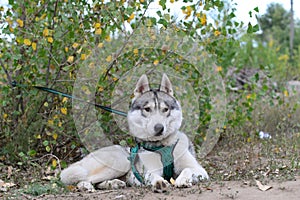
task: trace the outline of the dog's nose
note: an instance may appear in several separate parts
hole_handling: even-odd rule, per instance
[[[155,135],[157,136],[162,135],[162,134],[164,130],[164,126],[161,124],[157,124],[154,126],[154,130],[156,134]]]

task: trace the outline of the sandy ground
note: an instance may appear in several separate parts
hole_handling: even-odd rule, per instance
[[[205,199],[216,200],[229,199],[252,200],[256,199],[265,200],[283,200],[281,199],[295,200],[300,199],[300,177],[297,177],[295,181],[273,182],[268,183],[268,185],[273,187],[266,191],[259,190],[254,181],[252,182],[233,181],[204,184],[182,189],[170,188],[170,191],[162,194],[158,193],[153,193],[150,189],[142,188],[127,188],[120,190],[99,190],[93,193],[80,192],[63,195],[45,195],[37,197],[22,196],[22,199],[64,199],[68,200],[81,199],[79,200],[88,199],[102,199],[129,200],[133,199],[156,200],[166,200]]]

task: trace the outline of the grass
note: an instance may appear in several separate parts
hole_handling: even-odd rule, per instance
[[[275,180],[281,181],[286,180],[293,180],[300,172],[300,110],[298,106],[299,102],[293,98],[288,98],[284,103],[272,106],[260,101],[254,106],[254,110],[252,114],[252,119],[241,126],[234,127],[230,127],[223,133],[222,138],[214,150],[208,157],[204,165],[207,167],[212,179],[216,181],[221,180],[253,180],[255,179],[264,181]],[[272,137],[263,139],[258,136],[259,131],[269,132]]]

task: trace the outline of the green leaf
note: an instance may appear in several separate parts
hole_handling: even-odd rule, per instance
[[[252,11],[249,11],[249,15],[251,19],[252,17]]]
[[[49,141],[45,140],[44,142],[43,140],[43,145],[46,146],[50,145],[49,144]]]
[[[259,31],[259,25],[257,23],[254,27],[253,25],[253,32],[255,32]]]
[[[37,153],[35,150],[29,150],[27,153],[28,156],[34,157]]]
[[[258,13],[259,12],[259,8],[257,7],[255,7],[254,10],[255,11]]]
[[[166,8],[166,0],[160,0],[159,3],[160,7],[161,5],[164,11]]]
[[[247,31],[248,34],[253,33],[253,27],[249,21]]]
[[[48,152],[52,151],[51,150],[50,146],[46,146],[46,151]]]
[[[167,27],[168,23],[166,20],[161,18],[158,22],[160,24],[165,25],[163,26]]]

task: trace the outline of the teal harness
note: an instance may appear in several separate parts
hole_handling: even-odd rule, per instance
[[[177,139],[176,143],[170,146],[154,146],[148,145],[145,143],[138,143],[135,147],[131,148],[130,152],[130,156],[128,158],[131,164],[131,169],[134,175],[140,183],[145,184],[145,182],[144,178],[138,171],[135,166],[137,160],[138,150],[142,147],[146,150],[148,151],[155,152],[159,153],[161,155],[161,159],[163,166],[163,178],[168,181],[173,177],[174,167],[174,161],[173,152],[175,147],[178,142],[178,140]]]

